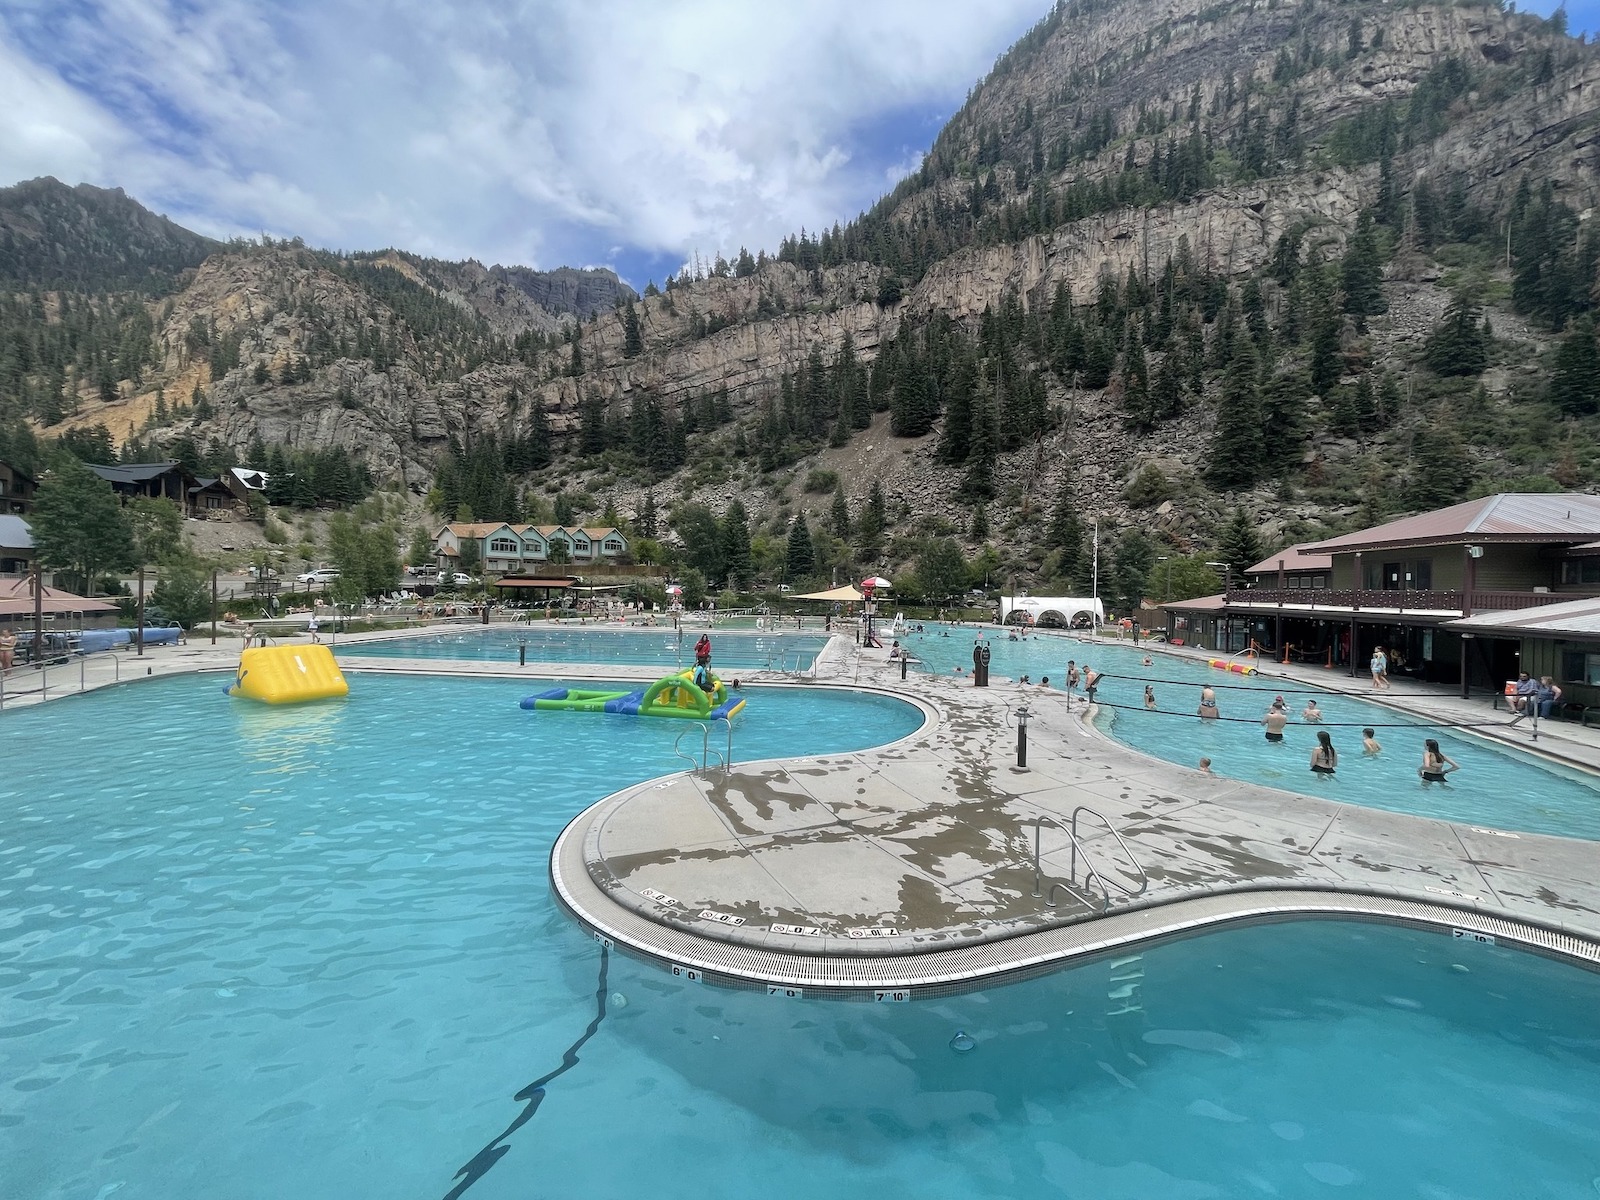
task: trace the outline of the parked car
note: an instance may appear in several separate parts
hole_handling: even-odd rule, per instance
[[[417,577],[426,578],[438,577],[439,571],[436,564],[428,563],[424,563],[409,568],[410,572]]]
[[[325,567],[303,573],[297,576],[297,582],[305,584],[312,584],[327,583],[337,580],[341,574],[339,568]]]
[[[271,567],[264,567],[254,565],[247,567],[246,572],[251,579],[276,578],[280,575],[277,570]]]
[[[476,584],[477,580],[469,574],[460,571],[452,573],[450,577],[450,582],[457,586],[470,586]]]

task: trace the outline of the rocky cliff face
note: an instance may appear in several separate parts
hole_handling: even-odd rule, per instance
[[[160,329],[164,364],[138,391],[146,401],[155,385],[207,388],[216,414],[191,432],[241,449],[254,438],[304,447],[337,443],[365,456],[375,470],[420,487],[449,439],[516,435],[538,407],[558,434],[576,429],[579,404],[596,397],[612,411],[646,394],[673,410],[691,396],[726,388],[742,426],[816,346],[829,359],[848,338],[863,361],[938,313],[969,329],[1010,295],[1036,311],[1065,283],[1079,304],[1092,301],[1102,278],[1149,277],[1180,256],[1234,281],[1263,269],[1287,237],[1307,263],[1337,258],[1363,210],[1426,179],[1502,219],[1523,179],[1545,184],[1580,213],[1592,208],[1600,183],[1593,144],[1600,119],[1600,54],[1532,16],[1457,5],[1126,0],[1065,5],[1007,55],[937,138],[926,164],[870,215],[864,228],[902,238],[900,249],[809,261],[770,261],[752,276],[683,280],[666,294],[638,299],[611,273],[441,263],[395,252],[365,264],[403,277],[415,290],[397,294],[324,257],[295,252],[214,255],[175,299]],[[1055,418],[1047,435],[1001,458],[998,481],[1008,495],[1050,495],[1068,473],[1112,511],[1122,482],[1144,461],[1164,461],[1155,446],[1125,430],[1112,395],[1084,392],[1046,370],[1043,387]],[[1394,314],[1341,334],[1348,361],[1412,368],[1429,321],[1443,311],[1442,268],[1397,258]],[[960,471],[933,463],[930,441],[889,438],[880,421],[860,439],[852,479],[884,478],[911,504],[963,525],[971,509],[955,493]],[[191,339],[197,320],[238,341],[238,361],[215,378]],[[1209,381],[1171,434],[1193,444],[1209,435],[1217,387]],[[1177,154],[1205,155],[1204,177],[1190,186],[1163,180]],[[1541,348],[1537,332],[1504,313],[1495,323],[1525,341],[1528,362]],[[1077,208],[1040,227],[1041,197],[1070,195]],[[455,312],[444,333],[420,316],[431,299]],[[1107,202],[1138,175],[1151,179],[1135,204]],[[621,306],[631,302],[640,342],[633,354]],[[1289,300],[1269,283],[1265,305],[1277,315]],[[549,335],[543,345],[507,347],[529,331]],[[1191,497],[1194,523],[1210,519],[1205,496]],[[577,318],[580,371],[572,372],[571,318]],[[315,360],[286,383],[284,365]],[[1409,216],[1394,231],[1410,246]],[[703,495],[720,504],[732,487]],[[1500,387],[1515,372],[1485,377]]]

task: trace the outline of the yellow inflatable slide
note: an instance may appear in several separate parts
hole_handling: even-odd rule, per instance
[[[320,644],[298,644],[247,649],[243,650],[235,682],[225,690],[230,695],[248,698],[271,704],[296,703],[349,695],[348,685],[329,648]]]

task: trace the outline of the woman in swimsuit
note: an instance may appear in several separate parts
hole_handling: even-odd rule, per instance
[[[1144,707],[1148,710],[1154,710],[1157,706],[1156,698],[1151,685],[1146,685],[1144,689]]]
[[[1425,739],[1425,752],[1422,766],[1419,769],[1419,775],[1425,783],[1444,783],[1449,773],[1459,769],[1459,765],[1443,754],[1436,739]]]
[[[1202,689],[1198,711],[1198,715],[1204,719],[1217,719],[1220,715],[1216,702],[1214,690],[1208,686]]]
[[[1318,744],[1312,751],[1310,761],[1310,769],[1314,774],[1330,776],[1335,774],[1337,763],[1337,753],[1332,744],[1330,735],[1325,729],[1317,733]]]

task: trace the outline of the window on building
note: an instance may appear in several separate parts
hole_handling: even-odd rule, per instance
[[[1562,573],[1561,582],[1565,585],[1600,585],[1600,559],[1592,558],[1566,560],[1562,564]]]
[[[520,552],[520,545],[515,539],[499,538],[490,540],[489,547],[490,554],[500,556],[517,556]]]
[[[1600,685],[1600,653],[1579,650],[1562,652],[1561,681],[1593,685]]]
[[[604,541],[604,548],[607,552],[618,553],[622,552],[623,546],[620,540],[615,538]]]
[[[1431,572],[1431,558],[1367,563],[1364,568],[1364,587],[1368,590],[1395,591],[1432,591]]]

